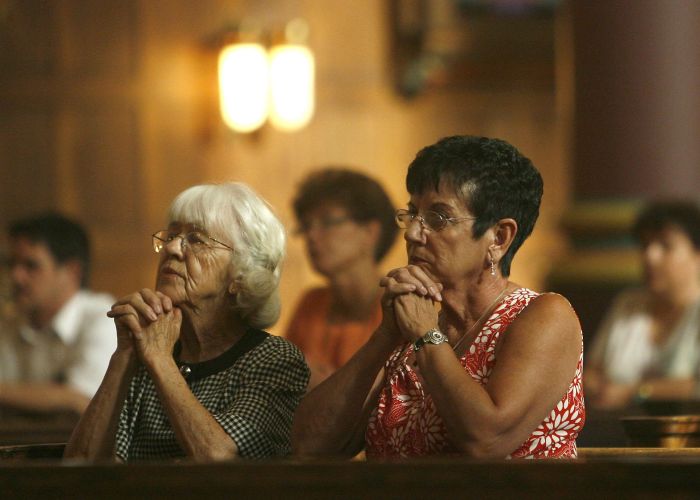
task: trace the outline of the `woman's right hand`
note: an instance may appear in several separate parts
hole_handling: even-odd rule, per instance
[[[380,280],[380,286],[385,288],[381,301],[383,312],[382,322],[380,328],[398,339],[402,336],[397,322],[395,308],[395,298],[412,293],[424,298],[428,298],[438,302],[442,300],[441,292],[443,288],[441,284],[433,282],[419,266],[409,265],[404,267],[393,269],[384,277]]]
[[[106,315],[114,319],[117,331],[117,350],[126,351],[134,349],[134,337],[141,334],[144,328],[155,322],[163,314],[172,311],[173,307],[171,299],[160,292],[147,289],[142,290],[123,297],[114,304]]]

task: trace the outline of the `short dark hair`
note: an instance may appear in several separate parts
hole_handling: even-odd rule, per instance
[[[90,255],[90,249],[89,240],[86,232],[80,224],[62,215],[51,212],[14,221],[9,225],[8,232],[10,238],[25,238],[34,243],[42,243],[46,245],[56,262],[62,264],[71,260],[77,260],[81,266],[81,287],[86,287],[89,279]]]
[[[632,233],[637,240],[641,240],[643,234],[652,231],[659,231],[670,226],[675,226],[688,236],[696,250],[700,250],[700,206],[692,201],[682,200],[660,200],[650,203],[640,211],[632,228]]]
[[[538,217],[543,188],[543,182],[540,174],[529,159],[522,155],[515,147],[503,140],[473,136],[450,136],[420,150],[409,166],[406,181],[407,190],[411,194],[419,194],[428,190],[439,190],[440,182],[446,182],[476,218],[472,232],[473,239],[480,238],[487,229],[503,218],[512,218],[518,223],[518,229],[513,241],[500,263],[500,267],[504,276],[509,276],[512,259],[519,248],[532,231]]]
[[[311,173],[301,183],[293,202],[293,207],[296,218],[300,221],[309,212],[324,203],[332,203],[342,207],[355,222],[365,223],[376,220],[380,223],[381,233],[374,252],[375,262],[379,262],[386,254],[393,244],[398,230],[395,220],[395,209],[388,195],[378,182],[365,174],[343,167],[329,167]]]

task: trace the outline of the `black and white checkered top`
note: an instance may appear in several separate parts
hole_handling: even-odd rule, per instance
[[[217,358],[197,364],[189,364],[180,372],[185,373],[189,388],[201,404],[208,410],[236,444],[240,456],[244,458],[260,458],[284,456],[290,452],[290,430],[294,412],[306,389],[309,377],[309,370],[300,351],[292,344],[284,339],[259,330],[248,329],[247,334],[229,350]],[[142,364],[132,380],[120,417],[116,438],[116,455],[124,461],[175,458],[187,456],[179,445],[158,397],[155,385]]]

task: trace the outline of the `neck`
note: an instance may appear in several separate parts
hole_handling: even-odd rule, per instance
[[[494,277],[489,275],[487,278],[480,280],[480,282],[465,289],[447,289],[442,292],[443,297],[442,308],[442,325],[441,325],[453,346],[467,334],[472,333],[475,326],[488,316],[489,311],[506,295],[509,285],[509,280],[499,275]]]
[[[206,314],[202,311],[195,311],[183,309],[183,319],[180,336],[181,347],[180,356],[181,361],[193,363],[205,361],[218,357],[229,349],[242,338],[246,331],[246,327],[237,316],[231,313]]]

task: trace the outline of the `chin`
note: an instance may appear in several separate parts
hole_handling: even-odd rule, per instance
[[[647,281],[647,288],[653,295],[660,296],[664,296],[668,295],[669,291],[669,287],[664,283],[660,281]]]
[[[316,261],[312,261],[312,267],[315,272],[327,278],[332,274],[330,271],[329,266],[324,266],[323,263],[320,263]]]
[[[156,285],[155,290],[162,293],[168,297],[172,300],[174,305],[182,301],[182,297],[184,294],[182,290],[179,290],[179,287],[175,287],[168,283],[158,282]]]

